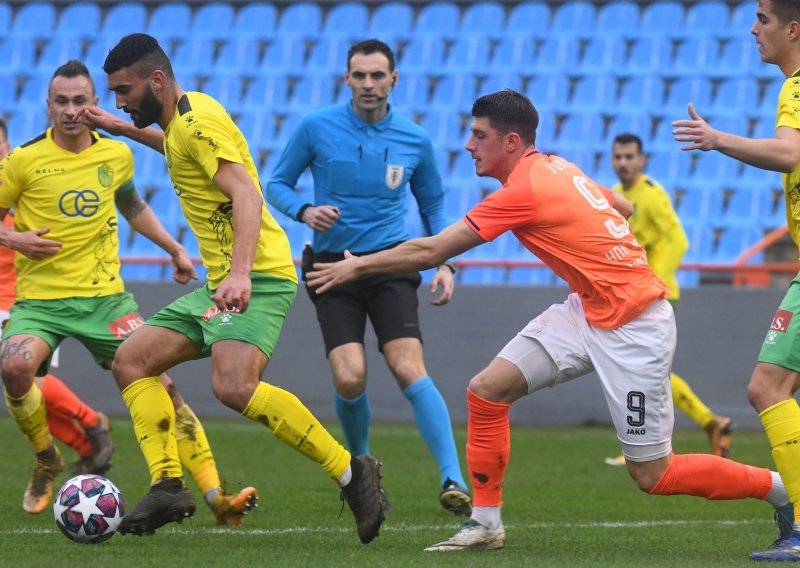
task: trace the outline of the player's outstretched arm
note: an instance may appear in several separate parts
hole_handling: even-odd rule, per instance
[[[714,129],[699,115],[691,103],[687,107],[691,119],[672,122],[675,141],[688,143],[681,150],[700,150],[705,151],[716,150],[728,156],[753,166],[768,170],[789,173],[800,163],[800,131],[787,127],[781,127],[777,129],[775,138],[757,139],[747,138]]]
[[[91,127],[99,128],[115,136],[124,136],[149,147],[163,154],[163,132],[159,129],[151,127],[140,129],[128,121],[124,120],[97,106],[83,108],[78,118]]]
[[[333,263],[314,263],[315,271],[309,273],[307,283],[313,288],[317,288],[316,293],[321,294],[335,286],[370,274],[403,272],[428,269],[441,265],[448,259],[458,255],[485,242],[462,221],[461,219],[438,234],[431,237],[412,239],[392,249],[361,257],[356,257],[346,253],[344,261]]]
[[[156,244],[163,250],[169,254],[172,260],[173,268],[173,279],[180,284],[184,284],[198,277],[191,259],[183,246],[165,229],[149,206],[138,194],[135,189],[116,191],[115,202],[118,209],[134,229]]]

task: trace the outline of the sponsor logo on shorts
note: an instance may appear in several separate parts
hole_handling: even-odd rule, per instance
[[[232,314],[241,312],[238,307],[221,310],[215,305],[208,309],[203,315],[203,320],[207,322],[220,315],[220,319],[218,325],[222,326],[225,325],[232,325]]]
[[[120,317],[109,325],[108,328],[116,339],[123,338],[129,335],[144,324],[143,318],[137,312],[133,312]]]
[[[639,436],[647,434],[646,433],[646,429],[642,428],[628,428],[626,434],[629,435],[635,435]]]

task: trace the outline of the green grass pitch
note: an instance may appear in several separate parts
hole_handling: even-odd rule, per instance
[[[508,535],[505,550],[484,553],[434,554],[421,552],[425,546],[451,536],[460,522],[440,508],[437,498],[439,480],[434,463],[412,425],[373,425],[371,449],[384,464],[384,483],[395,510],[388,514],[379,538],[366,547],[358,541],[349,509],[341,513],[337,487],[317,466],[279,443],[267,429],[242,419],[204,421],[222,475],[229,479],[230,487],[253,484],[260,490],[261,503],[240,528],[219,528],[189,480],[199,505],[193,520],[164,527],[153,537],[116,536],[106,543],[92,546],[71,543],[57,530],[50,509],[36,517],[22,512],[21,501],[32,461],[30,449],[8,416],[0,418],[0,438],[4,440],[0,470],[0,566],[224,567],[265,566],[580,566],[747,566],[749,552],[767,547],[775,537],[770,506],[758,501],[712,502],[690,497],[650,497],[638,491],[623,469],[604,466],[602,459],[619,449],[611,428],[541,429],[512,427],[512,456],[507,476],[503,517]],[[120,418],[113,421],[114,466],[107,476],[120,488],[130,508],[146,492],[149,478],[129,421]],[[768,444],[762,432],[735,432],[733,440],[734,458],[759,466],[772,466]],[[680,452],[706,452],[706,437],[699,429],[675,433],[674,446]],[[462,459],[465,436],[463,427],[456,432]],[[76,455],[69,448],[63,453],[69,463]],[[68,478],[66,472],[57,479],[57,487]]]

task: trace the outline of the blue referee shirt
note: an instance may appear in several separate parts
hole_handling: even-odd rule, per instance
[[[295,220],[305,202],[294,190],[297,180],[306,168],[310,167],[314,182],[314,205],[330,205],[339,208],[340,217],[327,232],[314,231],[314,248],[316,252],[342,253],[346,249],[356,254],[382,249],[409,238],[404,221],[407,197],[404,189],[408,183],[417,202],[424,229],[428,235],[436,234],[446,227],[443,186],[435,162],[431,140],[427,132],[411,120],[389,109],[387,115],[374,125],[359,118],[349,102],[314,111],[303,118],[284,149],[267,185],[266,198],[272,206]]]

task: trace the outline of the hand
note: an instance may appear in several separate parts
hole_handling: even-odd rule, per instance
[[[251,281],[249,273],[235,272],[231,272],[220,284],[211,298],[219,309],[231,311],[245,312],[249,304],[251,293]]]
[[[336,286],[354,280],[359,277],[359,269],[360,259],[346,250],[344,254],[345,259],[335,263],[314,263],[314,271],[307,273],[307,285],[312,288],[317,288],[314,293],[322,294]]]
[[[180,249],[172,255],[173,273],[172,277],[177,283],[186,285],[190,280],[197,280],[198,278],[194,265],[191,259],[184,248],[180,246]]]
[[[52,256],[59,252],[63,245],[61,242],[43,238],[41,237],[50,232],[51,228],[43,228],[25,232],[17,232],[13,233],[13,240],[10,240],[9,244],[11,248],[19,252],[28,258],[34,260],[41,260]]]
[[[119,118],[107,111],[96,106],[89,106],[82,108],[78,115],[78,119],[89,127],[100,128],[111,134],[116,136],[121,134],[121,127],[125,124]]]
[[[338,207],[328,205],[307,207],[303,212],[302,221],[315,231],[324,232],[329,230],[337,219],[341,216]]]
[[[444,265],[439,267],[431,282],[430,290],[433,294],[441,285],[442,293],[438,298],[431,301],[431,305],[445,305],[450,301],[453,295],[455,285],[454,280],[454,275],[450,269]]]
[[[672,122],[673,130],[673,135],[676,141],[681,142],[690,142],[680,150],[693,150],[698,149],[704,151],[713,150],[717,148],[717,131],[710,127],[706,121],[695,111],[692,103],[688,103],[688,110],[691,120],[680,120]]]

